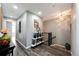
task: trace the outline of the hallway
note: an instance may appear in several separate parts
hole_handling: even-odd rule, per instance
[[[71,25],[72,23],[71,24],[72,17],[71,19],[72,13],[72,5],[74,4],[70,3],[66,3],[68,4],[62,3],[64,4],[58,3],[59,4],[55,3],[57,4],[48,3],[44,4],[45,3],[38,4],[40,3],[36,4],[37,3],[33,4],[32,3],[26,4],[28,3],[22,4],[23,3],[18,4],[16,3],[12,4],[8,4],[4,3],[3,5],[2,3],[3,15],[4,13],[3,22],[3,28],[0,29],[4,29],[6,28],[8,29],[6,33],[9,34],[10,38],[10,41],[12,41],[16,47],[15,46],[14,52],[14,56],[71,56],[71,40],[72,42],[71,37]],[[61,45],[59,46],[54,46],[54,44],[56,44]],[[61,46],[65,47],[64,48],[60,47]],[[29,49],[24,49],[27,48]],[[47,41],[47,45],[46,43]],[[14,12],[11,12],[12,11]]]

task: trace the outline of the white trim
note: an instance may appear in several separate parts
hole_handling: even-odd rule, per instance
[[[55,46],[55,45],[65,48],[65,46],[58,44],[54,44],[50,46]]]
[[[31,47],[31,46],[27,46],[26,49],[32,48]]]
[[[26,49],[26,48],[20,41],[16,40],[18,43]]]
[[[26,49],[31,48],[31,46],[26,47],[26,46],[23,45],[20,41],[16,40],[22,47]]]

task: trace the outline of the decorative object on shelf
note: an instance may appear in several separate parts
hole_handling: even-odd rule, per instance
[[[35,40],[32,40],[32,44],[34,45],[35,44]]]
[[[70,51],[71,47],[69,43],[65,43],[65,47],[68,51],[69,49]]]
[[[42,35],[42,33],[39,33],[40,38]]]
[[[32,40],[32,47],[34,47],[44,42],[43,39],[44,35],[43,37],[42,33],[34,33],[34,36]]]
[[[39,33],[37,33],[37,37],[39,37]]]
[[[36,38],[37,37],[37,33],[34,33],[33,36],[33,38]]]

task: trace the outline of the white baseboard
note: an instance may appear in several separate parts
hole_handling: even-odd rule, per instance
[[[65,46],[58,44],[54,44],[50,46],[55,46],[55,45],[65,48]]]
[[[31,48],[31,46],[27,46],[27,47],[23,45],[20,41],[16,40],[22,47],[26,49]]]
[[[32,48],[30,47],[32,46],[28,46],[28,47],[25,48],[27,49]]]
[[[63,48],[65,48],[65,46],[58,44],[54,44],[51,46],[55,46],[55,45],[59,46]],[[67,51],[71,53],[72,56],[72,52],[71,51]]]

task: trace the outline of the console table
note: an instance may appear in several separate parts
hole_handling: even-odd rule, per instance
[[[0,51],[0,56],[6,56],[8,55],[11,56],[9,55],[13,56],[13,51],[15,47],[15,45],[11,44],[10,45],[4,48],[1,48]]]

